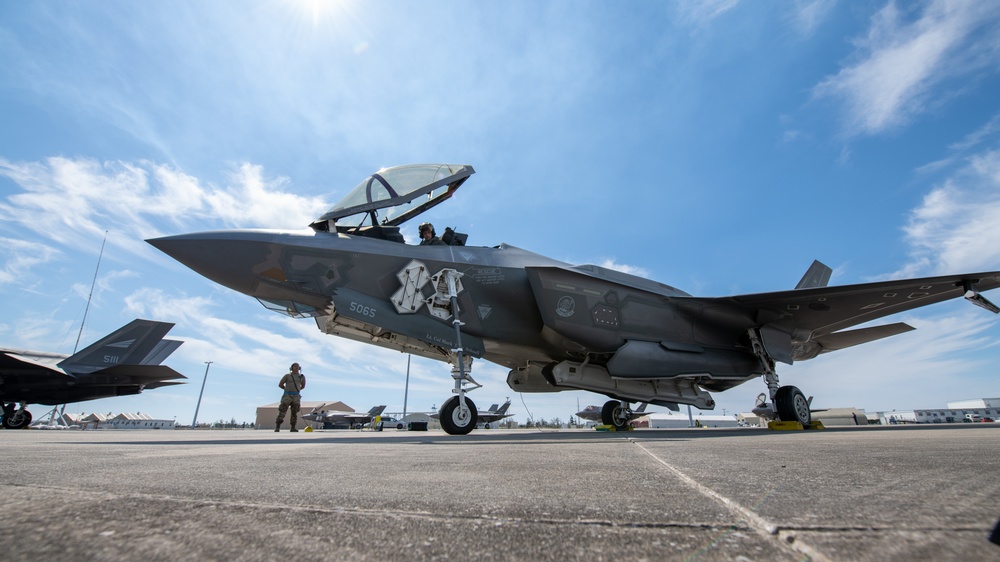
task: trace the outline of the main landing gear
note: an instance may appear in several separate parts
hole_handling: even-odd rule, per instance
[[[757,329],[750,329],[749,334],[753,350],[765,368],[763,376],[771,403],[767,402],[767,396],[763,394],[759,396],[753,413],[761,417],[783,421],[799,422],[804,427],[808,427],[811,422],[810,400],[795,386],[779,386],[778,376],[774,367],[774,361],[767,352]]]
[[[15,403],[2,403],[3,412],[1,425],[6,429],[22,429],[28,427],[32,420],[32,414],[25,409],[27,404],[21,401],[19,408],[15,409]]]
[[[601,419],[603,424],[609,426],[613,426],[616,431],[624,431],[629,425],[632,418],[632,411],[628,402],[624,401],[611,400],[605,403],[602,409]]]

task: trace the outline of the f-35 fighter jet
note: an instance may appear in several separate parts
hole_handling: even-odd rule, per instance
[[[148,240],[151,244],[211,280],[258,299],[265,307],[295,317],[312,317],[322,332],[452,363],[453,395],[442,404],[439,414],[445,432],[465,435],[477,425],[477,409],[466,393],[479,387],[469,374],[473,357],[509,367],[508,386],[519,392],[552,392],[579,389],[603,394],[615,400],[602,409],[604,423],[622,428],[629,423],[630,402],[645,402],[670,408],[686,403],[707,411],[715,406],[711,391],[723,391],[761,376],[769,392],[758,410],[776,419],[810,423],[810,403],[796,386],[780,386],[774,364],[813,359],[818,355],[913,330],[903,323],[847,329],[885,316],[960,297],[995,313],[999,309],[979,293],[1000,286],[999,271],[828,287],[830,269],[816,261],[794,290],[716,298],[696,297],[669,285],[592,265],[571,265],[505,244],[488,247],[466,246],[467,235],[446,230],[440,238],[428,237],[426,245],[406,245],[399,226],[448,199],[475,172],[470,165],[403,165],[381,170],[362,181],[343,200],[303,231],[237,230],[178,235]]]
[[[0,348],[0,403],[3,407],[2,426],[8,429],[20,429],[28,426],[32,419],[31,413],[25,409],[28,404],[56,405],[124,395],[138,394],[147,389],[178,384],[187,377],[160,363],[184,342],[162,339],[175,324],[136,319],[72,356],[52,353]]]

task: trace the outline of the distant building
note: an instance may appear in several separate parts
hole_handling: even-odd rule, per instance
[[[148,414],[137,413],[133,414],[129,413],[121,413],[105,422],[103,427],[107,429],[174,429],[176,424],[175,420],[154,419]]]
[[[326,411],[355,412],[353,408],[340,401],[301,401],[299,415],[296,426],[301,430],[310,425],[314,429],[323,429],[323,422],[312,422],[302,419],[303,415],[311,413],[314,409],[319,408]],[[263,430],[273,430],[278,412],[279,402],[259,406],[256,411],[255,429]],[[290,417],[290,412],[286,412],[285,420],[283,424],[285,429],[289,429]]]
[[[994,420],[1000,419],[1000,398],[980,398],[947,402],[947,407],[935,409],[919,409],[900,411],[879,412],[879,421],[883,424],[915,423],[919,424],[932,423],[963,423],[970,415],[979,421],[986,418]]]
[[[1000,398],[981,398],[977,399],[962,400],[951,402],[947,402],[947,409],[995,409],[1000,408]]]
[[[649,428],[679,428],[702,427],[709,428],[738,427],[739,423],[735,415],[708,415],[698,414],[693,416],[693,420],[685,413],[652,413],[646,416],[649,421]]]

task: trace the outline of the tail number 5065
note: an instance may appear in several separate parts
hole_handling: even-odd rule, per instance
[[[373,318],[376,316],[376,309],[372,307],[366,306],[360,304],[355,302],[350,302],[350,310],[353,312],[362,316]]]

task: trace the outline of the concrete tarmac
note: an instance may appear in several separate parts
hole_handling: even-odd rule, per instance
[[[986,540],[1000,515],[1000,424],[956,424],[952,425],[847,428],[805,432],[774,432],[757,429],[644,430],[611,434],[589,430],[478,430],[462,438],[437,432],[357,431],[282,432],[243,430],[1,431],[0,486],[4,500],[0,516],[0,557],[10,560],[367,560],[398,561],[451,559],[520,560],[1000,560],[1000,546]]]

